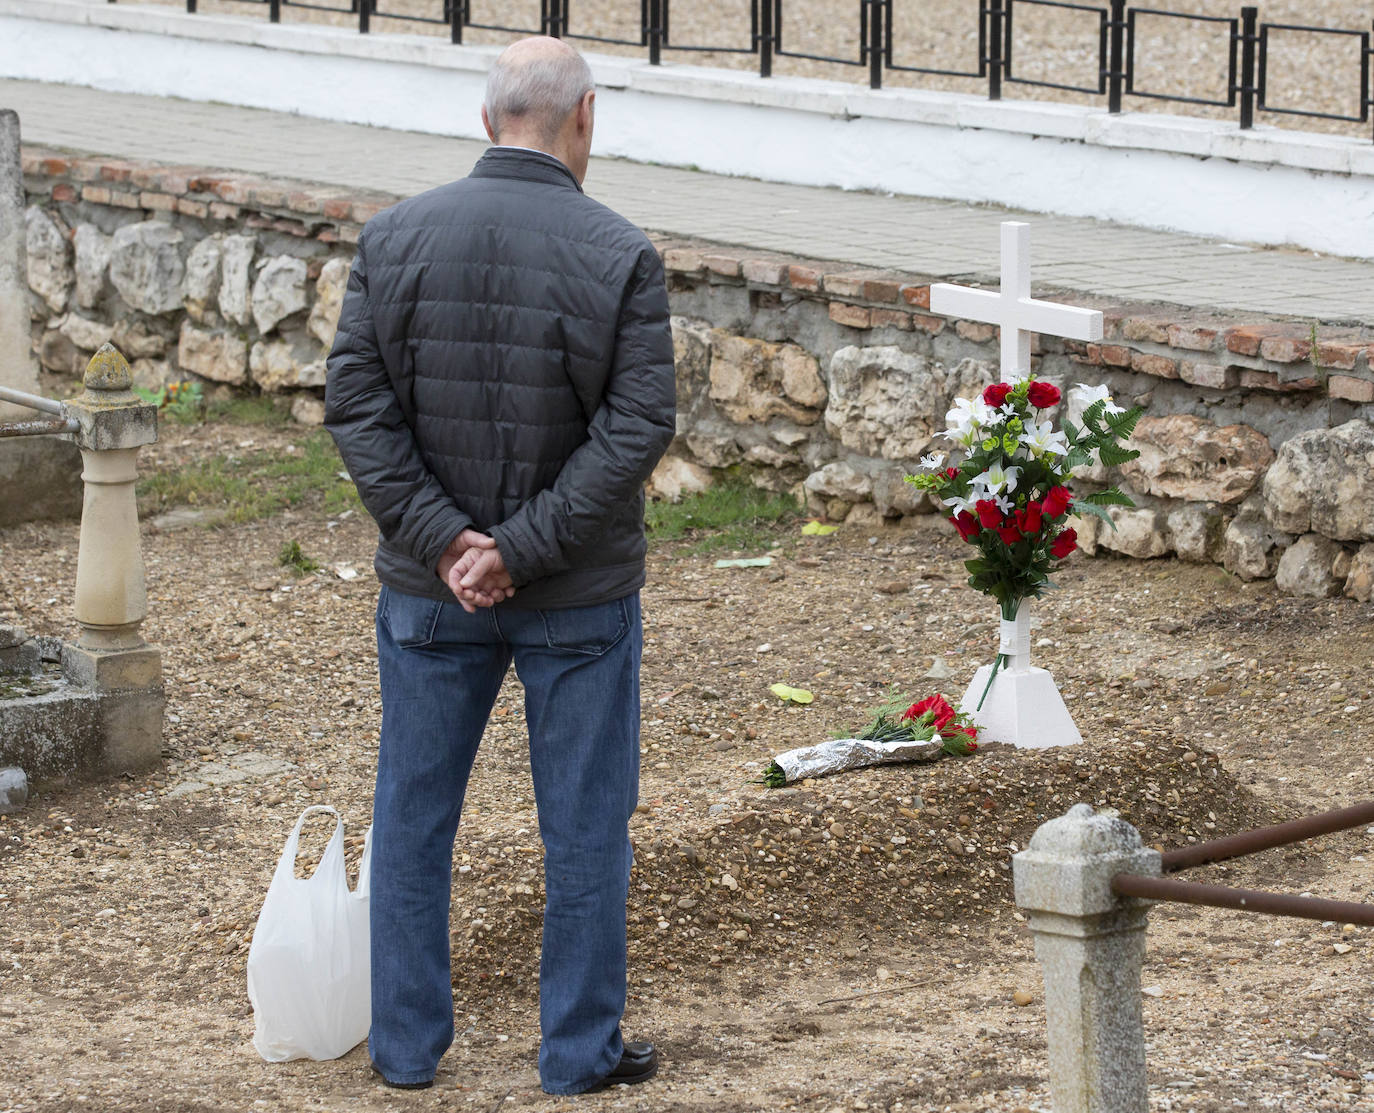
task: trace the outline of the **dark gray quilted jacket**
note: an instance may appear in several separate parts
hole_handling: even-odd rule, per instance
[[[674,434],[675,383],[667,298],[660,258],[645,236],[623,218],[583,194],[568,169],[549,155],[494,147],[483,156],[469,177],[403,202],[372,219],[361,236],[328,366],[325,419],[367,509],[381,528],[375,566],[381,582],[409,594],[453,599],[435,572],[444,548],[469,526],[491,533],[518,589],[509,606],[552,608],[588,605],[625,596],[644,582],[643,484]]]

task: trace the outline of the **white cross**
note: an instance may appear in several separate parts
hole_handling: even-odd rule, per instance
[[[1101,312],[1032,299],[1030,293],[1029,224],[1008,220],[1001,224],[1001,289],[998,293],[945,283],[933,285],[930,290],[931,311],[948,316],[995,324],[1001,328],[1001,380],[1008,383],[1026,377],[1031,372],[1031,334],[1039,332],[1081,340],[1100,340],[1103,334],[1103,316]]]

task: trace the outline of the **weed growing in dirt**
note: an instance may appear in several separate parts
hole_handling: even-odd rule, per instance
[[[697,554],[724,550],[757,551],[767,549],[777,538],[777,527],[799,516],[800,508],[791,496],[758,489],[741,477],[728,477],[702,493],[685,496],[679,503],[651,502],[646,505],[646,524],[650,542],[674,541],[689,538],[695,542],[688,551]]]
[[[283,543],[278,555],[278,562],[281,566],[291,568],[298,576],[320,570],[323,566],[318,562],[304,553],[298,540],[293,539]]]
[[[199,382],[190,381],[170,383],[156,391],[134,386],[133,391],[142,401],[159,407],[163,418],[179,424],[193,424],[201,420],[205,413],[205,402],[203,388]]]
[[[342,476],[343,464],[328,433],[317,430],[298,444],[298,451],[287,453],[250,452],[241,456],[213,457],[176,470],[148,476],[137,485],[141,514],[158,513],[173,506],[187,505],[221,511],[219,522],[240,523],[267,517],[285,508],[311,504],[330,514],[361,505],[354,484]]]

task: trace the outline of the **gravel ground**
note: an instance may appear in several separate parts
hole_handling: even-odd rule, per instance
[[[1222,25],[1155,14],[1138,18],[1136,90],[1225,100],[1229,31]],[[1351,37],[1274,32],[1268,76],[1268,101],[1275,106],[1359,116],[1359,41]],[[1093,88],[1098,83],[1098,17],[1090,12],[1022,3],[1015,8],[1014,76]],[[894,63],[964,72],[978,68],[977,0],[893,0]],[[851,0],[785,0],[781,43],[788,52],[859,59],[859,4]],[[671,7],[672,41],[681,46],[749,47],[751,0],[717,0],[705,5],[679,2]],[[1369,30],[1374,9],[1367,0],[1280,0],[1259,7],[1265,22],[1349,30]],[[639,6],[633,0],[569,0],[569,33],[639,41]],[[384,16],[439,17],[443,11],[441,0],[379,0],[375,29],[447,35],[446,27]],[[473,22],[536,30],[539,26],[539,0],[469,0]],[[1133,7],[1203,17],[1239,18],[1240,0],[1159,0]],[[774,73],[866,82],[866,72],[856,67],[780,56]],[[986,94],[986,80],[889,72],[885,84]],[[1262,124],[1370,137],[1370,126],[1267,113],[1259,116]],[[1238,120],[1239,110],[1173,103],[1140,96],[1126,98],[1129,111],[1180,113]],[[755,68],[758,60],[750,55],[681,51],[666,53],[669,63]],[[1004,97],[1105,104],[1105,97],[1010,83]],[[286,7],[284,20],[356,26],[356,16]],[[257,18],[261,15],[242,0],[200,0],[199,10]],[[646,47],[586,43],[587,49],[647,57]],[[470,42],[503,42],[512,34],[472,29],[466,33]],[[182,7],[182,0],[139,0]],[[1088,6],[1105,9],[1105,2],[1097,0]]]
[[[459,1036],[431,1092],[400,1097],[373,1084],[362,1049],[335,1063],[262,1064],[253,1053],[244,971],[253,924],[283,839],[304,805],[328,801],[346,816],[353,859],[368,819],[379,713],[372,625],[371,524],[305,507],[230,529],[144,525],[152,607],[146,634],[163,649],[169,705],[163,766],[99,784],[40,784],[26,812],[0,819],[0,1111],[92,1110],[523,1109],[1048,1111],[1042,992],[1030,937],[1010,901],[1009,859],[1041,822],[1080,800],[1120,810],[1156,845],[1169,846],[1358,801],[1370,791],[1374,606],[1278,597],[1270,583],[1243,585],[1214,567],[1075,557],[1038,613],[1037,657],[1058,679],[1087,743],[1078,749],[1024,754],[996,745],[928,767],[887,767],[770,791],[752,782],[774,753],[856,725],[892,682],[918,695],[936,653],[954,670],[944,689],[955,696],[995,640],[995,611],[960,582],[961,548],[938,521],[804,539],[795,525],[779,530],[770,569],[720,570],[680,542],[654,548],[646,597],[644,771],[631,908],[632,988],[626,1034],[658,1040],[666,1068],[652,1086],[571,1102],[538,1093],[536,969],[542,887],[518,685],[505,688],[478,762],[454,862],[453,935]],[[1369,930],[1164,905],[1152,913],[1145,983],[1153,1110],[1374,1110],[1374,1013]],[[17,618],[34,632],[69,635],[77,528],[49,523],[1,531],[0,622]],[[1374,828],[1205,871],[1224,882],[1366,901],[1374,897]],[[212,454],[287,451],[299,429],[167,426],[145,470]],[[294,539],[326,568],[298,579],[274,561],[282,542]],[[782,706],[767,691],[778,680],[815,691],[811,706]],[[302,870],[323,845],[324,826],[308,829]]]

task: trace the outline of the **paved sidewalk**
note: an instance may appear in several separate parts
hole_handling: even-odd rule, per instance
[[[1035,292],[1055,288],[1132,301],[1157,301],[1205,310],[1374,325],[1374,262],[1318,256],[1311,252],[1266,249],[1080,219],[1050,216],[937,200],[782,185],[610,159],[595,159],[588,174],[587,191],[647,229],[758,249],[960,281],[997,281],[998,221],[1012,217],[1031,221]],[[26,141],[75,151],[196,165],[410,195],[465,174],[485,147],[478,142],[328,122],[283,113],[0,79],[0,106],[18,110]]]

